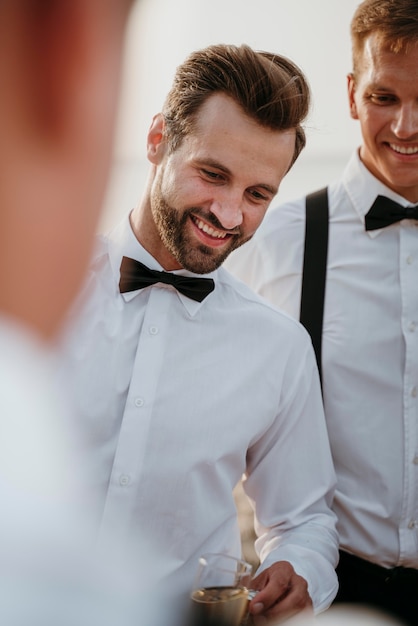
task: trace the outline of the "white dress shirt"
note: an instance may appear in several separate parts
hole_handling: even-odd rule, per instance
[[[404,220],[387,228],[365,232],[364,217],[378,194],[385,195],[405,206],[409,203],[374,178],[354,153],[341,180],[329,186],[330,224],[322,351],[325,412],[338,483],[334,506],[339,519],[338,526],[342,548],[363,558],[387,567],[401,565],[418,568],[418,224],[413,220]],[[231,256],[227,267],[276,305],[294,316],[299,317],[305,220],[305,197],[272,209],[252,242]]]
[[[93,484],[97,496],[94,505],[102,530],[124,537],[141,536],[155,548],[155,573],[175,595],[188,596],[200,554],[207,552],[225,552],[239,556],[242,550],[232,489],[246,471],[245,490],[256,506],[259,557],[264,568],[278,560],[288,560],[306,580],[317,612],[329,606],[338,588],[334,569],[338,547],[334,516],[330,510],[335,478],[330,454],[313,351],[307,333],[299,323],[277,311],[222,268],[209,275],[215,280],[215,290],[201,304],[178,293],[172,286],[160,284],[120,295],[118,287],[122,255],[129,256],[159,271],[163,268],[140,246],[131,229],[128,217],[106,237],[102,238],[85,288],[88,295],[79,319],[66,338],[67,364],[65,375],[73,381],[75,405],[86,434],[90,475],[85,479]]]

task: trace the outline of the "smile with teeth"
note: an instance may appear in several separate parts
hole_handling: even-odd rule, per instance
[[[396,152],[402,154],[409,155],[418,153],[418,146],[403,146],[390,143],[389,144],[390,148]]]
[[[192,218],[194,223],[199,229],[200,230],[212,237],[219,239],[224,239],[228,234],[229,233],[222,232],[213,228],[206,223],[199,219],[193,216]]]

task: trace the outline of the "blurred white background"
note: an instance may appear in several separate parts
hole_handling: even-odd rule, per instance
[[[136,204],[140,198],[149,166],[145,158],[146,134],[153,115],[160,110],[176,68],[192,50],[218,43],[248,44],[255,49],[281,53],[289,57],[299,65],[308,77],[313,92],[313,106],[306,126],[308,143],[295,165],[283,182],[275,202],[297,196],[325,185],[340,174],[351,152],[361,142],[358,124],[349,117],[346,90],[346,75],[351,69],[349,22],[360,0],[141,0],[131,14],[127,42],[121,104],[113,170],[108,189],[100,230],[105,230]]]

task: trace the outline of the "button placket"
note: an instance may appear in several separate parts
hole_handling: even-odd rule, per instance
[[[158,382],[161,377],[161,369],[164,364],[165,333],[170,330],[166,328],[170,317],[173,293],[166,289],[152,289],[144,306],[143,318],[138,335],[131,338],[137,345],[119,437],[114,459],[103,520],[103,526],[126,528],[132,513],[132,498],[130,494],[133,487],[140,490],[142,482],[142,471],[149,439],[155,401],[158,393]]]

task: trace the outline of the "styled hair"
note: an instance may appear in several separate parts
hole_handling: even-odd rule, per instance
[[[275,130],[286,130],[295,129],[296,133],[295,149],[291,166],[295,161],[306,143],[305,133],[302,124],[308,114],[310,103],[310,89],[306,78],[298,66],[288,59],[280,55],[262,51],[255,51],[246,45],[237,46],[219,44],[192,53],[177,69],[171,89],[167,96],[163,109],[166,126],[166,136],[170,150],[175,150],[186,136],[192,132],[195,118],[200,108],[208,98],[215,93],[222,93],[231,97],[243,110],[249,116],[263,126]]]
[[[409,45],[418,42],[418,0],[364,0],[356,9],[351,22],[351,33],[353,64],[354,73],[359,70],[366,39],[374,32],[383,46],[387,45],[390,51],[397,53],[407,51]]]

